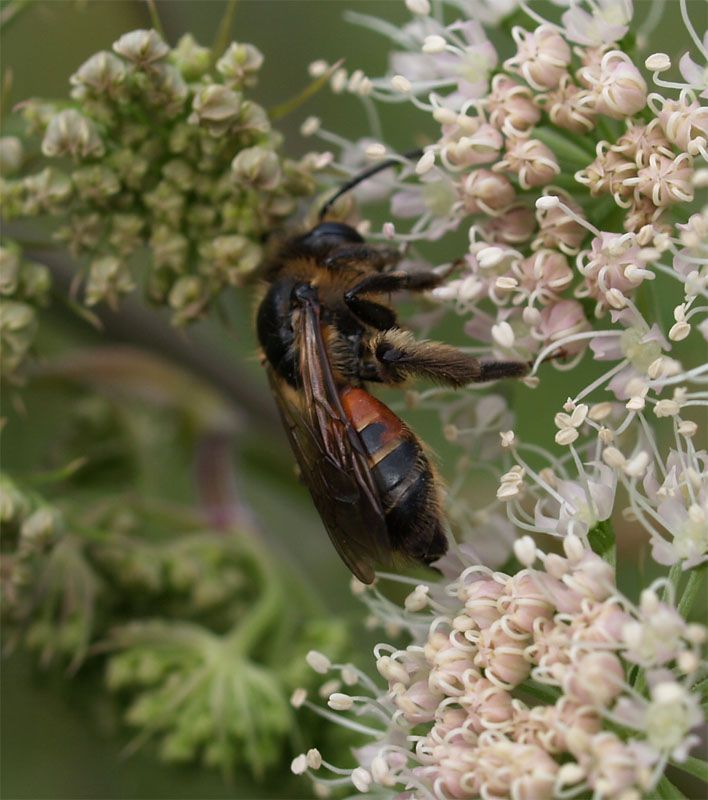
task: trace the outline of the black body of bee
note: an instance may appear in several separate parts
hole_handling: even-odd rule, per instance
[[[367,244],[357,231],[344,223],[322,222],[306,234],[288,239],[266,269],[267,290],[257,311],[257,333],[269,379],[304,480],[334,544],[347,566],[362,582],[373,582],[375,564],[389,564],[396,555],[429,565],[448,549],[441,503],[441,483],[420,439],[386,406],[366,391],[366,383],[399,384],[410,377],[419,377],[458,387],[470,383],[528,374],[526,362],[482,362],[450,346],[432,341],[417,341],[411,333],[399,327],[395,312],[383,297],[400,290],[421,291],[438,286],[441,276],[433,272],[408,273],[394,268],[401,255],[396,250]]]

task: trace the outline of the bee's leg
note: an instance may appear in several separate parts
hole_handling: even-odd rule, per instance
[[[396,313],[389,307],[367,300],[356,297],[352,297],[346,301],[347,307],[357,318],[361,322],[377,330],[383,331],[398,327],[398,325]]]
[[[449,345],[430,341],[417,341],[410,332],[398,329],[378,333],[371,341],[370,348],[378,367],[380,380],[391,383],[399,383],[410,377],[417,377],[458,387],[469,384],[507,378],[518,378],[528,374],[530,367],[528,363],[519,361],[497,362],[483,362]]]
[[[423,291],[434,288],[440,284],[446,276],[432,271],[424,271],[411,273],[400,271],[384,273],[373,273],[366,276],[347,292],[344,299],[347,304],[360,295],[373,294],[387,294],[405,290],[414,291]]]
[[[341,269],[355,269],[365,266],[376,273],[399,262],[402,256],[401,252],[394,248],[378,247],[364,243],[354,243],[339,247],[333,254],[323,261],[325,268],[335,271]]]

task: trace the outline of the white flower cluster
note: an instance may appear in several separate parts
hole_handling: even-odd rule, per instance
[[[302,690],[292,700],[371,738],[371,743],[355,751],[359,765],[351,771],[326,763],[316,749],[294,759],[293,772],[309,772],[322,797],[341,785],[380,797],[404,797],[438,800],[449,798],[527,798],[537,800],[591,795],[596,800],[653,797],[669,759],[680,766],[698,740],[694,730],[703,720],[698,692],[692,690],[700,678],[700,651],[707,635],[704,626],[688,624],[676,607],[673,585],[665,578],[654,582],[635,605],[616,588],[613,568],[572,533],[563,538],[564,555],[541,552],[530,537],[519,538],[514,552],[525,567],[512,576],[473,564],[436,585],[417,585],[400,611],[374,590],[368,601],[382,617],[388,612],[413,635],[413,643],[402,649],[380,643],[375,650],[377,669],[389,687],[383,691],[349,665],[333,665],[320,653],[310,653],[309,665],[322,675],[337,670],[347,687],[357,687],[357,694],[340,692],[341,681],[329,681],[321,687],[330,709],[350,714],[340,717],[309,702]],[[323,776],[322,767],[335,775]]]
[[[530,3],[519,3],[531,24],[512,29],[513,51],[500,54],[483,31],[503,4],[408,1],[413,20],[400,30],[379,19],[350,16],[394,41],[390,74],[384,78],[339,75],[335,88],[359,95],[372,115],[377,102],[410,102],[436,123],[435,134],[414,163],[401,156],[402,171],[366,191],[392,194],[391,216],[379,236],[415,251],[416,244],[464,226],[471,242],[461,271],[431,296],[466,318],[465,333],[485,344],[468,351],[533,362],[529,387],[538,382],[537,368],[548,360],[569,373],[566,403],[555,410],[555,452],[516,435],[513,416],[500,395],[457,395],[441,387],[408,394],[408,404],[438,411],[446,438],[463,449],[448,496],[448,518],[466,539],[437,564],[445,579],[417,586],[399,609],[376,588],[361,595],[391,637],[406,629],[413,642],[407,647],[377,646],[377,668],[389,687],[330,697],[330,709],[347,712],[344,724],[370,737],[371,743],[357,751],[354,771],[331,766],[314,750],[295,761],[296,772],[308,771],[322,793],[344,784],[372,796],[435,800],[474,798],[633,800],[674,795],[664,770],[668,763],[705,775],[706,764],[690,758],[705,696],[704,627],[687,621],[708,563],[708,459],[696,416],[708,404],[705,341],[708,337],[708,210],[698,207],[696,189],[705,188],[708,127],[706,72],[687,52],[678,63],[683,82],[662,79],[672,60],[659,52],[645,59],[659,93],[650,91],[633,52],[626,51],[633,10],[631,1],[572,2],[557,22],[542,19]],[[671,567],[633,601],[617,587],[615,527],[622,526],[621,548],[649,543],[655,570]],[[677,2],[697,57],[706,59],[706,44],[691,26],[686,2]],[[342,164],[351,163],[357,149],[311,122],[307,132],[343,145]],[[599,367],[591,380],[572,381],[576,364],[590,354]],[[391,151],[374,140],[358,149],[377,159]],[[641,44],[658,17],[652,12],[634,33]],[[469,502],[470,474],[475,474],[475,506]],[[485,483],[497,496],[480,504]],[[674,305],[673,320],[662,319],[661,308]],[[541,551],[536,541],[544,535],[555,540]],[[452,8],[461,17],[447,23],[443,11]],[[440,316],[420,317],[426,331]],[[512,548],[518,569],[508,565]]]

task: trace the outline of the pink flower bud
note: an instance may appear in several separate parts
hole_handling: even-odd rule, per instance
[[[460,703],[467,713],[467,726],[478,734],[488,728],[499,728],[502,724],[511,720],[513,716],[512,698],[508,692],[494,684],[486,678],[479,678],[469,685],[464,695],[459,698]]]
[[[650,156],[648,165],[639,170],[636,187],[638,192],[651,199],[655,206],[664,206],[678,202],[687,203],[693,201],[694,191],[692,180],[694,174],[691,156],[684,153],[675,158],[663,156],[655,153]]]
[[[489,579],[475,581],[462,586],[459,593],[460,597],[465,603],[466,616],[470,618],[479,630],[486,629],[501,616],[497,603],[498,598],[504,593],[504,587],[497,581]]]
[[[533,102],[531,90],[503,73],[498,73],[492,80],[491,91],[488,97],[486,106],[491,124],[502,131],[512,133],[519,133],[529,130],[540,120],[540,112]]]
[[[517,45],[517,54],[503,63],[506,69],[519,73],[537,91],[555,88],[565,73],[571,59],[571,51],[558,29],[554,26],[543,24],[531,33],[518,26],[512,29],[512,35]]]
[[[609,150],[601,150],[595,160],[584,169],[576,174],[576,179],[587,186],[594,197],[604,192],[611,193],[619,204],[626,205],[625,201],[633,194],[632,184],[626,182],[635,178],[637,174],[637,167],[635,163],[623,157],[620,153]]]
[[[573,277],[573,273],[564,255],[556,250],[543,249],[538,251],[531,256],[516,263],[514,273],[517,277],[521,286],[531,293],[543,304],[557,300],[557,295],[571,284]]]
[[[573,218],[569,216],[566,210],[557,205],[550,208],[539,208],[537,203],[536,210],[536,217],[540,227],[540,232],[532,244],[532,249],[543,247],[551,249],[557,248],[567,255],[576,255],[583,241],[588,234],[587,229]],[[554,188],[545,190],[558,196],[575,214],[584,219],[585,217],[581,207],[567,194]]]
[[[604,600],[612,594],[614,584],[614,571],[613,567],[596,554],[588,550],[580,561],[574,565],[571,574],[564,577],[564,582],[580,594],[590,599],[600,601]]]
[[[499,620],[488,629],[481,632],[477,641],[478,651],[474,658],[474,664],[485,669],[485,676],[496,685],[506,688],[512,688],[520,683],[528,676],[531,666],[524,653],[524,648],[517,639],[513,639],[504,632],[500,625]]]
[[[465,209],[472,214],[481,212],[493,216],[507,208],[514,201],[516,193],[514,187],[508,178],[486,169],[477,169],[469,174],[461,184],[461,194]]]
[[[416,724],[434,721],[436,710],[442,698],[441,694],[432,692],[426,680],[420,680],[404,691],[394,692],[393,699],[395,704],[409,723]]]
[[[609,652],[599,651],[586,653],[580,656],[569,667],[564,676],[563,685],[564,691],[575,698],[580,702],[593,706],[608,707],[617,695],[621,693],[624,680],[624,670],[621,662],[617,656]]]
[[[533,234],[536,225],[533,212],[526,205],[517,205],[509,209],[501,215],[486,221],[482,227],[487,240],[494,243],[504,243],[512,245],[522,244],[530,239]]]
[[[541,318],[538,325],[538,330],[546,344],[556,341],[569,335],[589,329],[590,325],[586,317],[582,305],[576,300],[562,300],[547,306],[541,312]],[[582,340],[564,346],[565,353],[572,354],[578,352],[586,345]]]
[[[705,143],[708,138],[708,107],[700,106],[699,102],[684,95],[678,100],[664,99],[660,110],[657,115],[660,123],[669,141],[685,152],[692,153],[693,146],[701,140]]]
[[[446,706],[438,715],[434,724],[429,733],[429,738],[436,744],[442,744],[445,740],[450,744],[476,744],[477,735],[472,731],[467,726],[456,735],[449,736],[452,732],[463,728],[468,719],[468,715],[465,709]]]
[[[508,171],[518,175],[520,187],[525,190],[533,187],[548,184],[560,171],[560,167],[552,151],[539,140],[519,137],[508,137],[506,141],[506,152],[503,159],[497,162],[492,169],[496,171]]]
[[[596,113],[592,105],[591,95],[588,90],[582,89],[573,83],[571,77],[566,73],[562,77],[557,89],[538,96],[535,100],[539,107],[547,112],[552,123],[557,126],[575,133],[583,134],[592,130],[595,124],[594,120]]]
[[[645,107],[647,98],[647,86],[640,72],[627,55],[620,51],[615,50],[605,53],[600,62],[599,75],[593,68],[582,68],[579,73],[579,77],[590,86],[595,111],[615,119],[625,119],[639,112]]]
[[[632,124],[610,149],[625,158],[634,161],[638,168],[648,165],[650,155],[656,153],[673,158],[673,153],[670,143],[664,134],[659,121],[655,119],[647,125],[641,124]]]
[[[518,573],[507,582],[504,595],[499,601],[499,607],[504,613],[504,618],[510,630],[530,635],[533,631],[535,620],[539,618],[550,619],[555,610],[536,581],[534,574],[524,570]]]

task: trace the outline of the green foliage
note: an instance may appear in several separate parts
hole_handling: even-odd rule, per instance
[[[30,475],[31,489],[4,475],[0,483],[0,513],[3,524],[3,609],[8,650],[24,647],[36,653],[44,666],[68,667],[81,680],[83,665],[100,658],[106,665],[106,685],[125,708],[125,720],[136,732],[130,751],[150,741],[163,761],[196,761],[229,775],[245,767],[261,777],[268,766],[285,757],[295,724],[288,699],[297,686],[310,687],[315,676],[303,661],[308,649],[323,648],[335,657],[344,652],[346,634],[340,623],[324,618],[315,597],[266,547],[250,522],[236,512],[220,523],[210,522],[212,495],[190,501],[175,484],[173,471],[199,470],[199,460],[189,465],[204,441],[210,442],[210,475],[231,489],[229,448],[213,445],[220,436],[227,444],[234,429],[233,413],[210,388],[156,358],[120,347],[74,353],[47,366],[32,388],[33,403],[42,396],[53,411],[45,421],[53,431],[53,442],[44,442],[34,460],[50,469]],[[69,467],[53,468],[58,457]],[[182,501],[170,499],[170,488]]]
[[[38,327],[38,309],[47,305],[51,281],[48,269],[43,265],[22,259],[20,248],[8,241],[5,246],[0,247],[0,372],[5,379],[15,379],[18,370],[31,350]]]

